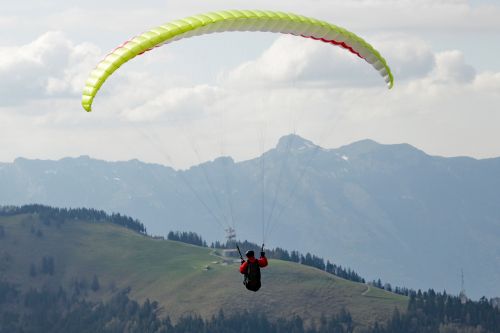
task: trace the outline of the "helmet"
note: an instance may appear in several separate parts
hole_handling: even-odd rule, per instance
[[[245,257],[254,257],[254,251],[252,250],[248,250],[250,251],[247,251],[245,255],[247,256]]]

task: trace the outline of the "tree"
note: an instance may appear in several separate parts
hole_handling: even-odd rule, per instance
[[[92,291],[96,292],[100,289],[100,285],[96,274],[95,276],[94,274],[93,279],[91,285],[91,287]]]
[[[29,273],[31,277],[35,277],[37,274],[36,268],[35,264],[31,263],[30,266],[30,268]]]
[[[55,266],[53,257],[49,256],[47,256],[42,258],[42,268],[41,270],[43,274],[53,275],[55,271]]]
[[[297,262],[297,264],[300,260],[300,257],[298,251],[292,251],[290,255],[290,258],[292,262]]]

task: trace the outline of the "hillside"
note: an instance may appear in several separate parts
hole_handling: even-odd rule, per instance
[[[407,298],[374,288],[367,290],[367,286],[338,278],[313,268],[272,259],[269,268],[263,271],[264,286],[261,291],[255,294],[246,291],[241,284],[241,277],[237,270],[237,263],[224,264],[221,258],[211,249],[193,246],[182,243],[156,239],[113,224],[74,220],[57,223],[45,220],[43,224],[38,215],[24,214],[0,218],[0,224],[3,230],[0,242],[0,273],[2,280],[18,283],[22,289],[62,286],[73,291],[78,284],[89,299],[106,299],[123,288],[131,287],[131,297],[141,302],[147,298],[158,301],[165,312],[175,319],[182,315],[196,313],[208,317],[222,309],[227,313],[244,310],[263,310],[273,317],[288,317],[293,314],[297,314],[308,320],[319,320],[320,316],[339,312],[343,306],[350,311],[355,322],[366,325],[376,320],[386,321],[396,306],[404,311],[407,303]],[[53,258],[53,275],[42,272],[43,258]],[[100,288],[94,293],[89,287],[95,274],[98,279]]]
[[[141,219],[151,234],[164,235],[171,230],[196,231],[210,241],[223,239],[224,233],[222,226],[235,222],[238,235],[257,243],[262,240],[262,220],[269,221],[268,245],[314,253],[355,270],[368,279],[380,278],[393,284],[416,288],[431,288],[458,293],[460,289],[460,270],[464,271],[467,294],[475,298],[500,295],[497,282],[500,278],[500,158],[479,160],[465,157],[448,158],[432,156],[407,144],[387,145],[365,140],[335,149],[324,149],[303,138],[292,135],[282,138],[274,148],[255,159],[238,162],[226,157],[181,170],[134,160],[123,162],[109,162],[83,157],[52,161],[17,159],[12,163],[0,163],[0,204],[40,203],[62,207],[94,207],[111,212],[118,211]]]

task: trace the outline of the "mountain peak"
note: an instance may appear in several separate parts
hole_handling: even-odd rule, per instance
[[[306,139],[298,135],[294,134],[290,134],[283,136],[279,139],[276,149],[280,151],[289,150],[299,150],[306,149],[314,148],[318,147],[313,142]]]
[[[371,139],[364,139],[362,140],[356,141],[347,145],[345,145],[339,148],[339,149],[346,150],[355,151],[359,153],[364,152],[369,152],[377,149],[381,147],[383,145]]]
[[[222,156],[215,158],[213,161],[214,164],[229,165],[233,164],[235,163],[232,157],[230,156]]]
[[[427,154],[409,144],[404,143],[394,144],[382,144],[370,139],[365,139],[340,147],[338,150],[343,153],[347,154],[349,156],[358,156],[368,154],[376,154],[377,156],[386,158],[390,156],[402,160],[409,161],[415,158],[420,158]]]

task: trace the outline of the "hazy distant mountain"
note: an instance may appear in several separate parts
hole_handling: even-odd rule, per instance
[[[464,157],[450,158],[430,156],[408,144],[382,145],[370,140],[364,140],[336,149],[323,149],[298,136],[291,135],[282,138],[276,147],[258,158],[236,163],[231,158],[223,157],[183,171],[135,160],[124,162],[106,162],[83,157],[50,161],[17,159],[12,163],[0,163],[0,204],[42,203],[57,206],[84,206],[125,213],[141,219],[152,234],[165,234],[170,230],[189,230],[199,232],[210,241],[223,238],[223,226],[235,222],[239,238],[260,242],[262,238],[262,220],[269,221],[268,245],[312,252],[353,268],[368,279],[379,277],[388,282],[409,287],[445,289],[457,293],[460,288],[460,268],[464,270],[466,291],[473,297],[500,295],[500,158],[478,160]]]

